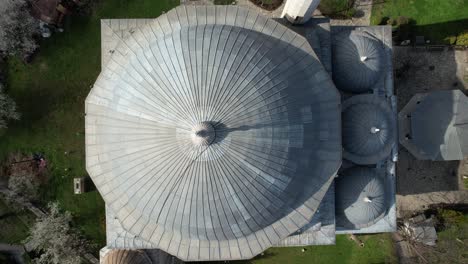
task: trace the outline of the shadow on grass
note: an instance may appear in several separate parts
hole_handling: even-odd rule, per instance
[[[84,181],[85,187],[85,192],[88,192],[97,191],[97,189],[94,183],[90,177],[88,176],[86,176]]]
[[[423,25],[418,25],[416,20],[409,18],[409,24],[400,25],[399,27],[394,28],[394,40],[400,43],[404,40],[411,40],[411,43],[415,43],[416,36],[424,36],[425,39],[430,41],[429,45],[430,44],[454,44],[449,42],[449,37],[455,37],[464,31],[468,30],[468,19],[431,24]],[[384,17],[380,23],[380,25],[386,25],[390,18]]]

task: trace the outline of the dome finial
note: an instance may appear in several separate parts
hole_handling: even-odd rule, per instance
[[[197,145],[198,146],[207,146],[211,145],[214,140],[216,136],[214,127],[213,126],[210,122],[204,122],[200,123],[192,128],[192,133],[191,137],[193,144]]]

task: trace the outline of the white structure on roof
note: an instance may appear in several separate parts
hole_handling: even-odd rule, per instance
[[[290,22],[294,24],[303,24],[307,22],[312,16],[314,11],[318,6],[321,0],[287,0],[285,5],[281,16],[285,18]]]

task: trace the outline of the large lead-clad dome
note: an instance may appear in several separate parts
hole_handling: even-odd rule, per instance
[[[148,25],[134,30],[129,38],[121,41],[96,82],[86,102],[86,139],[87,169],[105,201],[126,230],[159,248],[183,260],[215,260],[251,258],[297,230],[310,221],[341,163],[340,96],[308,43],[304,38],[276,22],[241,8],[233,7],[203,7],[178,7],[156,19]]]
[[[341,90],[354,93],[361,93],[369,91],[382,75],[384,66],[384,53],[382,44],[376,39],[367,33],[361,32],[352,32],[344,31],[335,35],[334,42],[332,43],[333,53],[333,79],[337,87]]]
[[[385,187],[383,178],[376,169],[361,167],[355,167],[346,170],[340,174],[335,183],[336,193],[336,221],[338,226],[353,229],[361,229],[372,225],[382,218],[385,214],[386,210],[385,195]]]
[[[374,164],[384,159],[390,155],[392,149],[396,143],[396,121],[394,115],[387,102],[374,95],[360,95],[354,96],[347,100],[343,104],[342,126],[343,144],[343,157],[357,164]]]

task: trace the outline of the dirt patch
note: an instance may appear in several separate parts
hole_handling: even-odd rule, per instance
[[[249,0],[257,6],[268,11],[272,11],[277,9],[278,8],[283,4],[283,0]]]
[[[34,175],[38,180],[41,184],[45,182],[47,178],[47,167],[41,162],[39,157],[32,155],[28,155],[20,153],[14,153],[9,155],[0,168],[0,182],[6,183],[11,175]]]

